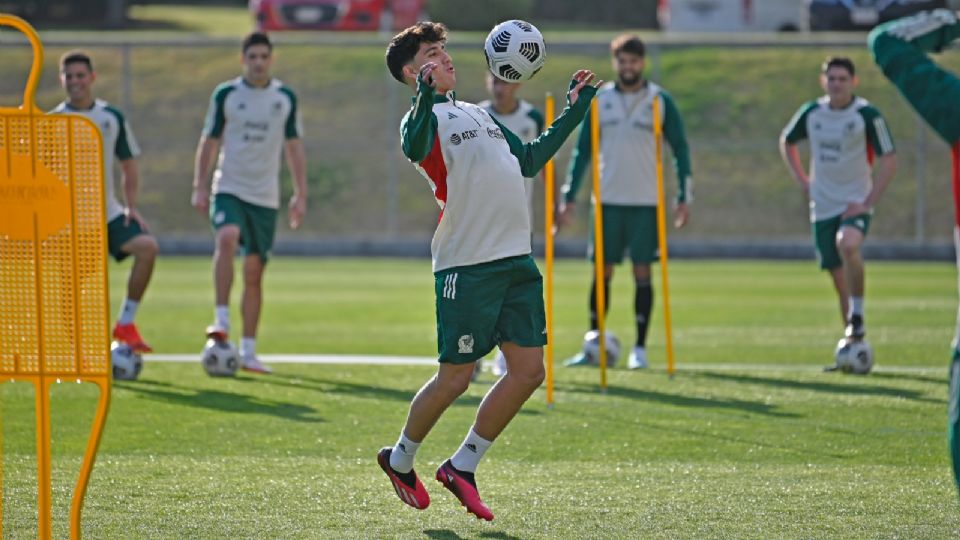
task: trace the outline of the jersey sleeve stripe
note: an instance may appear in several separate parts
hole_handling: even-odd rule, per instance
[[[893,151],[894,149],[893,141],[886,124],[881,117],[877,117],[873,121],[880,145],[881,154],[885,155]]]
[[[446,206],[447,196],[447,171],[444,159],[442,154],[439,136],[435,134],[433,146],[426,158],[419,163],[417,167],[432,185],[436,201],[441,209],[440,217],[442,220],[443,210]]]

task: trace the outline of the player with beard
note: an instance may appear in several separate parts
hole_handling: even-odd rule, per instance
[[[636,341],[627,366],[634,369],[647,367],[645,345],[653,301],[651,278],[651,263],[658,259],[657,195],[655,141],[653,131],[654,120],[661,123],[664,137],[672,149],[678,182],[674,224],[678,229],[687,223],[692,195],[692,183],[689,152],[680,115],[673,101],[663,88],[643,78],[645,47],[640,38],[634,35],[621,35],[611,42],[612,64],[618,76],[617,82],[604,85],[597,93],[600,129],[600,164],[604,251],[604,278],[607,301],[615,265],[622,262],[624,251],[629,248],[635,276]],[[574,201],[584,173],[591,160],[590,120],[588,115],[581,128],[578,144],[574,151],[559,212],[559,224],[570,223],[574,210]],[[592,283],[589,304],[591,329],[599,328],[594,283]],[[566,362],[568,366],[585,365],[590,361],[581,353]],[[653,119],[653,102],[660,99],[659,118]]]

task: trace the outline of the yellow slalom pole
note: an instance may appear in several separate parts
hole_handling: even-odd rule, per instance
[[[599,149],[600,141],[598,106],[597,100],[593,100],[591,104],[590,118],[591,140],[591,158],[593,185],[594,217],[594,251],[596,308],[597,312],[599,349],[599,362],[601,381],[601,391],[605,393],[607,386],[607,352],[605,346],[605,314],[604,253],[602,222],[602,210],[600,190],[600,172],[599,165],[600,153]]]
[[[547,344],[546,349],[546,401],[549,408],[554,406],[554,347],[553,314],[554,228],[555,194],[555,164],[553,158],[545,164],[544,173],[545,259],[545,295]],[[548,92],[545,97],[545,113],[547,124],[547,128],[552,124],[555,112],[555,101],[552,93]]]
[[[658,202],[657,209],[658,231],[658,239],[662,280],[665,331],[667,362],[667,372],[672,377],[675,373],[674,353],[673,349],[671,315],[669,296],[668,263],[668,248],[666,236],[666,214],[662,149],[662,123],[660,113],[660,98],[658,95],[653,101],[653,120],[655,144],[656,173]]]

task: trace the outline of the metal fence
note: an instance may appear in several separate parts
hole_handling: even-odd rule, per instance
[[[803,35],[780,37],[737,36],[689,41],[654,35],[649,41],[647,76],[669,89],[683,114],[691,147],[697,196],[690,228],[671,236],[681,254],[688,252],[757,254],[809,253],[807,209],[779,159],[776,140],[780,130],[801,102],[819,96],[816,79],[819,63],[828,52],[854,56],[863,80],[863,94],[878,105],[891,124],[898,147],[900,171],[878,209],[869,244],[888,253],[948,256],[952,219],[949,197],[948,152],[869,62],[862,35],[826,41]],[[325,245],[338,252],[422,252],[436,223],[438,210],[426,183],[400,155],[398,125],[409,106],[409,90],[390,78],[383,63],[384,37],[339,35],[281,40],[276,49],[275,75],[297,91],[304,117],[310,191],[310,210],[301,232],[280,228],[281,244],[306,253]],[[194,153],[211,93],[216,84],[240,75],[239,44],[226,40],[117,40],[106,38],[97,40],[46,40],[47,56],[38,102],[49,110],[63,98],[57,78],[57,57],[67,50],[80,47],[93,55],[97,74],[96,92],[125,111],[144,152],[139,161],[143,181],[138,205],[157,235],[179,250],[208,250],[210,238],[207,221],[189,206]],[[546,90],[562,96],[574,67],[589,67],[611,79],[606,42],[600,40],[548,43],[548,68],[522,89],[523,97],[540,106]],[[16,36],[0,32],[0,103],[17,104],[30,57]],[[483,60],[478,40],[449,43],[458,69],[458,97],[472,102],[485,98]],[[586,193],[581,193],[581,222],[560,234],[561,254],[581,251],[587,228]],[[558,156],[558,175],[562,181],[572,142]],[[946,54],[947,65],[960,67],[956,57]],[[540,203],[535,210],[538,224],[543,222]],[[290,179],[284,178],[284,193],[289,193]]]

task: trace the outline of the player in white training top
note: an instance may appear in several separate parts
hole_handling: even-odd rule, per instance
[[[132,255],[134,260],[127,283],[127,292],[113,332],[114,339],[125,343],[138,352],[151,352],[152,348],[141,337],[134,321],[137,310],[150,280],[159,248],[156,239],[151,235],[146,222],[135,208],[139,185],[139,172],[136,161],[140,151],[129,124],[120,111],[102,100],[93,98],[92,87],[96,77],[90,56],[84,52],[74,51],[62,55],[60,62],[60,82],[68,97],[51,112],[80,114],[92,120],[100,130],[103,141],[103,148],[108,247],[109,253],[119,262]],[[114,174],[115,163],[119,163],[122,174],[123,205],[115,197]]]
[[[864,311],[865,277],[861,247],[869,229],[873,210],[885,188],[892,179],[896,168],[895,148],[888,127],[877,109],[864,99],[853,94],[858,83],[853,62],[845,57],[827,58],[822,67],[821,84],[827,94],[800,107],[783,131],[780,140],[781,155],[793,177],[808,198],[815,244],[821,268],[829,271],[838,297],[847,340],[860,340],[865,336]],[[810,140],[810,173],[804,170],[797,145],[804,139]],[[877,162],[873,168],[874,156]]]
[[[244,285],[241,310],[243,329],[240,350],[242,367],[251,372],[270,373],[270,369],[260,363],[256,355],[255,341],[262,305],[262,278],[274,239],[280,198],[279,175],[281,154],[285,153],[294,184],[289,206],[289,226],[296,229],[306,213],[307,192],[306,163],[301,137],[302,130],[296,94],[270,75],[273,47],[266,34],[255,32],[245,38],[242,45],[242,76],[219,85],[213,93],[197,152],[192,203],[202,214],[208,214],[216,236],[213,260],[215,292],[215,321],[207,330],[207,336],[226,341],[230,327],[228,302],[234,274],[233,259],[238,247],[242,248]],[[219,152],[217,167],[213,175],[212,192],[208,187],[211,166]]]

